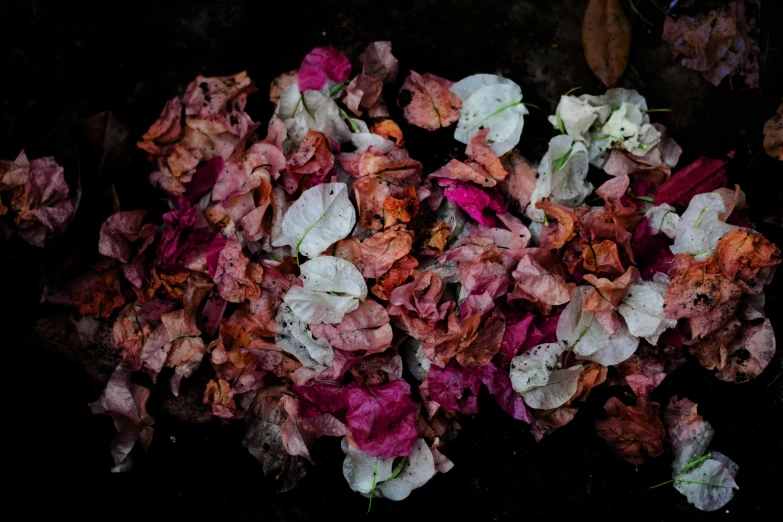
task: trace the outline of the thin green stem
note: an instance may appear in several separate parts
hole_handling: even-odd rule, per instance
[[[486,120],[510,108],[520,105],[530,106],[539,109],[539,107],[533,104],[530,104],[520,101],[518,102],[514,102],[501,107],[496,110],[490,114],[482,118],[478,123],[474,124],[471,128],[474,128],[479,126]]]
[[[674,110],[670,108],[661,108],[659,109],[649,109],[643,112],[649,113],[658,112],[671,112]]]
[[[303,93],[301,93],[299,98],[292,112],[293,115],[296,115],[296,113],[300,104],[303,102]]]
[[[352,131],[357,134],[361,132],[360,128],[353,119],[349,117],[347,113],[341,108],[339,108],[339,112],[341,116],[342,117],[347,120],[347,121],[351,127]]]
[[[581,89],[581,87],[575,87],[566,92],[564,96],[568,96],[569,95],[577,90]]]
[[[582,331],[574,342],[574,343],[569,346],[569,349],[564,360],[566,364],[571,353],[575,347],[582,338],[590,329],[595,318],[595,313],[590,322],[586,328]]]
[[[379,465],[379,460],[377,457],[376,459],[374,467],[373,479],[370,492],[369,493],[369,503],[368,507],[367,514],[369,514],[372,505],[372,501],[377,482],[377,477]]]
[[[407,457],[403,457],[403,459],[397,464],[393,470],[391,475],[390,480],[395,478],[398,476],[402,469],[407,459]]]
[[[344,81],[335,85],[329,90],[328,95],[330,97],[331,97],[339,91],[342,87],[348,83],[348,79]]]
[[[562,168],[569,158],[572,151],[572,149],[569,149],[566,153],[566,154],[555,160],[554,172],[556,172]]]
[[[710,207],[706,206],[701,209],[701,210],[697,218],[694,223],[693,227],[696,228],[700,225],[701,220],[704,214],[709,208]]]
[[[647,489],[654,489],[662,486],[668,484],[675,482],[675,479],[672,479],[668,480],[659,484],[646,488]]]
[[[712,487],[731,488],[731,486],[727,486],[719,484],[715,484],[697,481],[693,481],[682,479],[674,479],[675,482],[680,482],[692,484],[696,484],[710,486]]]
[[[679,476],[683,475],[687,471],[694,468],[699,465],[703,462],[711,458],[712,456],[709,452],[707,454],[686,464],[680,471]]]

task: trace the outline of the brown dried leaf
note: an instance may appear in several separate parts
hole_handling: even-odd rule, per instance
[[[585,56],[589,66],[598,79],[607,87],[616,86],[627,65],[630,51],[631,31],[631,25],[618,0],[590,0],[584,16],[582,38]]]

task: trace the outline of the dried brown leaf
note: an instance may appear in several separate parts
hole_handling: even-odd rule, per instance
[[[631,33],[631,25],[618,0],[590,0],[584,16],[582,38],[585,56],[589,66],[598,79],[607,87],[616,86],[627,65],[630,51]]]

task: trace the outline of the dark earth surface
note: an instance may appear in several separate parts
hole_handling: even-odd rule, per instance
[[[317,464],[294,491],[278,495],[273,478],[264,478],[259,464],[242,445],[242,422],[227,426],[213,421],[196,424],[181,419],[204,416],[196,401],[170,399],[164,379],[150,408],[156,419],[153,445],[129,473],[112,475],[108,446],[114,431],[109,417],[91,417],[86,404],[97,397],[116,360],[97,344],[34,342],[36,319],[55,310],[38,306],[42,277],[61,279],[95,253],[99,223],[111,212],[137,208],[164,209],[165,202],[146,183],[149,168],[140,152],[120,147],[105,159],[95,155],[81,131],[81,120],[109,108],[129,130],[131,144],[151,125],[165,103],[198,74],[226,75],[246,68],[263,91],[251,97],[247,111],[257,120],[266,120],[273,112],[264,92],[273,76],[296,67],[312,46],[333,44],[353,59],[373,40],[390,40],[401,65],[401,80],[409,68],[457,79],[479,72],[500,73],[518,82],[532,108],[519,147],[527,158],[540,159],[553,132],[545,117],[554,110],[559,95],[577,85],[590,94],[603,90],[588,68],[581,48],[581,19],[587,1],[322,1],[312,6],[304,2],[135,2],[2,2],[2,120],[0,124],[0,157],[13,158],[23,146],[30,157],[55,155],[72,182],[79,176],[83,201],[67,234],[41,252],[12,239],[1,251],[6,393],[6,463],[6,478],[13,483],[10,499],[38,517],[52,515],[106,520],[212,519],[293,521],[364,516],[368,501],[350,491],[342,476],[339,439],[320,440],[313,455]],[[670,376],[652,396],[664,405],[672,395],[688,396],[717,431],[712,447],[739,463],[739,493],[721,512],[709,514],[696,511],[672,488],[645,489],[669,478],[669,455],[635,468],[614,458],[591,426],[608,397],[628,390],[607,386],[595,391],[572,424],[536,445],[526,427],[483,400],[481,415],[462,418],[462,432],[444,451],[457,465],[402,502],[375,501],[369,519],[562,520],[592,518],[643,520],[774,520],[780,516],[783,396],[780,353],[760,377],[742,386],[720,382],[693,361]],[[652,0],[622,2],[633,25],[631,62],[620,85],[644,93],[650,107],[673,109],[655,117],[684,148],[681,167],[702,155],[720,158],[737,151],[728,167],[732,182],[740,183],[752,206],[749,213],[758,230],[782,246],[781,229],[761,219],[781,215],[781,165],[762,153],[762,125],[775,111],[783,93],[782,2],[762,1],[760,45],[761,85],[757,90],[730,89],[727,81],[717,88],[677,64],[660,38],[663,16]],[[433,134],[404,127],[410,153],[431,170],[464,146],[451,140],[453,129]],[[781,274],[767,291],[767,311],[781,340]],[[674,9],[675,14],[703,11],[722,3],[701,0]],[[196,375],[184,395],[199,396],[204,376]],[[385,92],[391,106],[400,81]]]

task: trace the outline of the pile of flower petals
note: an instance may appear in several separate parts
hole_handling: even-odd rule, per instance
[[[276,78],[269,91],[277,110],[267,125],[256,123],[244,112],[246,97],[257,89],[245,73],[219,78],[197,77],[182,97],[172,99],[139,144],[156,166],[149,180],[172,196],[162,223],[150,223],[144,210],[119,212],[103,223],[99,243],[103,274],[112,272],[112,286],[94,284],[83,292],[102,297],[119,286],[130,288],[136,300],[112,300],[113,336],[122,361],[93,411],[111,414],[119,431],[111,447],[117,470],[127,469],[133,445],[148,446],[154,423],[144,408],[150,391],[128,380],[132,371],[145,372],[154,380],[167,378],[173,395],[204,361],[215,375],[204,390],[204,401],[223,422],[245,422],[247,449],[288,489],[308,470],[318,437],[342,437],[343,473],[351,488],[364,495],[399,500],[454,465],[441,451],[459,430],[456,413],[477,414],[479,394],[489,393],[502,411],[529,426],[537,441],[572,421],[591,389],[611,382],[628,385],[636,397],[635,405],[611,398],[595,429],[619,458],[636,465],[664,453],[667,434],[675,450],[675,484],[699,509],[716,509],[732,498],[677,479],[705,465],[731,483],[737,466],[725,457],[702,458],[707,447],[686,453],[697,406],[674,402],[663,412],[649,394],[690,355],[724,381],[743,382],[760,375],[775,353],[773,330],[763,311],[764,291],[781,259],[779,249],[749,227],[739,212],[747,205],[739,187],[728,188],[723,161],[704,158],[676,172],[681,150],[661,125],[650,122],[644,98],[638,92],[615,88],[602,95],[563,96],[551,120],[556,135],[540,165],[528,164],[516,150],[526,112],[520,87],[511,80],[481,73],[456,82],[410,70],[398,95],[406,123],[434,132],[456,124],[455,139],[466,144],[465,153],[430,173],[404,149],[403,126],[390,119],[383,86],[395,80],[400,68],[388,42],[375,42],[361,55],[361,72],[351,77],[351,61],[334,48],[315,48],[297,70]],[[611,179],[595,190],[587,178],[590,167],[604,170]]]
[[[29,161],[26,153],[22,150],[14,161],[0,160],[0,216],[8,215],[13,221],[16,231],[25,242],[37,247],[43,247],[47,240],[62,234],[71,220],[76,210],[77,198],[71,194],[64,175],[64,170],[53,157],[45,157]]]

